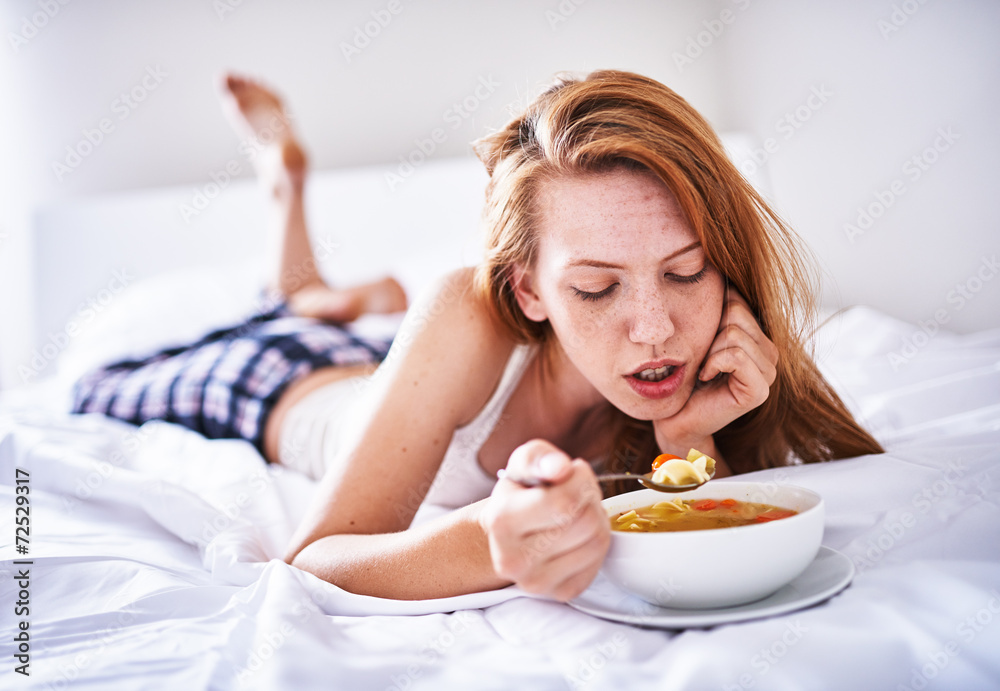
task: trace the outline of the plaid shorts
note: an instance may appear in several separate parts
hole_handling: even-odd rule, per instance
[[[73,413],[97,412],[138,425],[155,419],[178,423],[211,438],[235,438],[249,440],[263,454],[263,438],[266,419],[285,389],[293,382],[322,367],[380,363],[386,356],[392,340],[361,338],[337,326],[314,319],[292,316],[284,304],[269,312],[255,316],[240,325],[215,331],[190,345],[166,349],[142,359],[119,361],[84,375],[73,387]]]

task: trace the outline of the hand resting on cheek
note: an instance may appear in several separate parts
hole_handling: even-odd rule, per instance
[[[723,308],[719,329],[709,349],[698,376],[698,384],[682,409],[671,417],[653,421],[657,442],[661,450],[683,456],[689,448],[699,448],[719,459],[712,435],[734,420],[765,402],[777,373],[778,350],[762,330],[747,302],[737,291],[729,287]]]

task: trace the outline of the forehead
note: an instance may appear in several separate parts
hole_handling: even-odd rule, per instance
[[[627,170],[615,170],[607,172],[560,177],[542,183],[537,200],[538,224],[538,247],[541,254],[564,263],[579,259],[625,260],[640,255],[661,257],[698,240],[670,189],[651,173]]]

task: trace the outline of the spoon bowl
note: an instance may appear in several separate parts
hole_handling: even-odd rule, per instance
[[[674,493],[685,492],[700,487],[715,476],[714,469],[709,475],[708,479],[704,481],[678,485],[654,482],[652,479],[653,471],[642,475],[637,475],[629,473],[611,474],[604,474],[596,476],[599,482],[605,482],[632,479],[636,480],[646,488],[665,493]]]
[[[637,475],[629,473],[601,474],[596,476],[599,482],[607,482],[621,480],[635,480],[648,489],[666,493],[674,493],[685,492],[699,487],[708,481],[677,485],[653,482],[652,478],[653,472]],[[532,487],[548,485],[547,481],[534,477],[515,477],[508,474],[502,468],[498,473],[498,478],[506,478],[524,487]],[[713,478],[715,474],[714,469],[709,475],[709,480]]]

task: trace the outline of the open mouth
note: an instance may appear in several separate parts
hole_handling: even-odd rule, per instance
[[[670,364],[661,360],[659,365],[656,361],[645,364],[659,366],[647,366],[624,377],[626,381],[634,392],[646,399],[663,399],[671,396],[680,389],[684,379],[685,366],[681,361]]]
[[[669,365],[665,365],[660,367],[645,369],[632,375],[633,378],[648,382],[659,382],[669,377],[675,370],[677,366]]]

